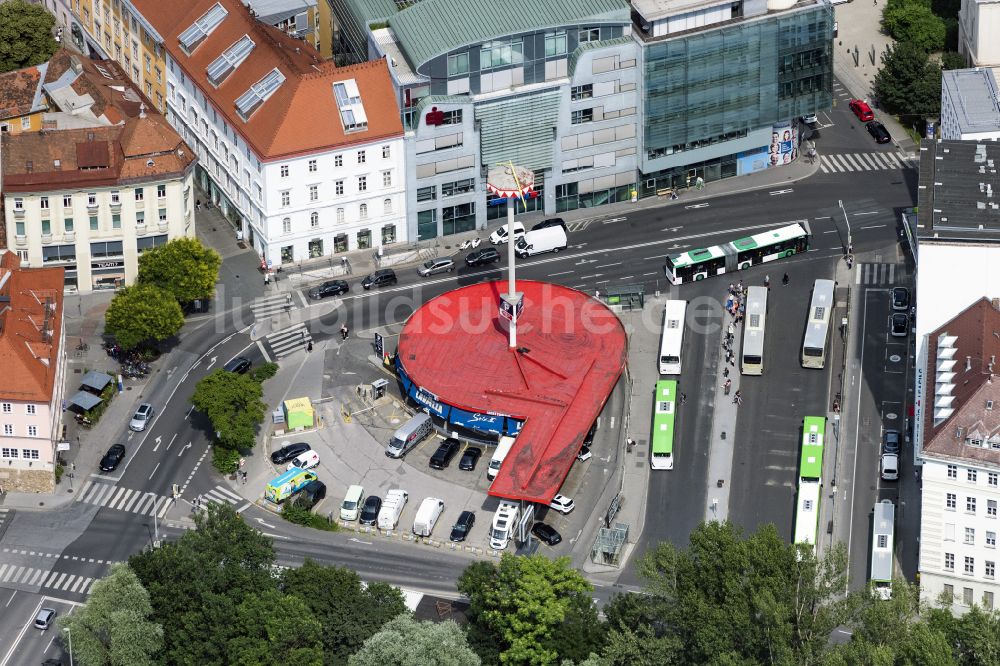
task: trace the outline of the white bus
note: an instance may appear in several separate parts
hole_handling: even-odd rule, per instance
[[[741,349],[741,373],[747,375],[762,375],[763,369],[764,341],[768,291],[766,287],[752,286],[747,289],[747,298],[745,311],[743,343]]]
[[[829,334],[831,312],[833,308],[834,290],[834,281],[830,280],[820,279],[814,282],[811,302],[809,308],[801,356],[801,363],[804,368],[815,368],[822,369],[825,364]]]
[[[659,374],[664,375],[681,375],[681,356],[686,308],[686,300],[669,300],[665,303],[663,330],[661,341],[659,367]]]
[[[894,526],[894,505],[890,500],[886,499],[874,504],[870,580],[874,592],[880,599],[887,600],[891,598],[891,591],[893,572]]]

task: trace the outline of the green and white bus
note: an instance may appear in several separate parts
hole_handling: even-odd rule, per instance
[[[815,555],[816,549],[816,540],[819,521],[819,508],[821,493],[824,444],[826,419],[822,417],[808,416],[804,418],[795,521],[794,543],[806,548]]]
[[[829,338],[831,313],[834,305],[835,284],[833,280],[824,279],[815,280],[809,309],[801,354],[801,363],[804,368],[813,368],[820,369],[824,368]]]
[[[787,257],[807,251],[810,233],[808,222],[802,221],[719,245],[666,256],[665,276],[674,285],[695,281]]]
[[[664,380],[656,382],[653,410],[653,426],[651,438],[651,456],[650,465],[653,470],[665,469],[669,470],[673,468],[673,460],[672,456],[677,384],[676,380]]]
[[[874,505],[870,581],[875,595],[882,600],[890,600],[892,589],[894,537],[894,519],[895,507],[891,500],[884,499]]]

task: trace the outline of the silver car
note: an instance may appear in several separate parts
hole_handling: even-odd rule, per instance
[[[418,270],[419,275],[425,277],[440,273],[446,272],[451,273],[454,269],[454,261],[450,258],[437,258],[425,262]]]
[[[137,432],[144,431],[154,412],[152,405],[148,403],[142,403],[137,409],[132,418],[129,424],[130,430]]]

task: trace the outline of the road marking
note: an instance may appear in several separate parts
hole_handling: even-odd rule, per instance
[[[873,225],[861,227],[862,230],[872,229],[885,227],[889,225],[886,224],[881,224],[877,225]]]
[[[822,232],[825,234],[829,234],[838,233],[838,230],[836,229],[832,229],[834,230],[829,230]]]
[[[178,454],[178,458],[179,456],[180,458],[187,449],[191,448],[193,442],[189,442],[188,444],[181,448]]]
[[[160,465],[158,461],[153,470],[147,480],[151,480],[153,476],[157,470]]]
[[[11,595],[6,604],[7,607],[9,607],[14,598],[17,593],[17,590],[14,590],[14,591]]]
[[[658,275],[658,273],[656,272],[651,272],[649,273],[645,273],[641,275],[646,276]]]
[[[155,441],[155,445],[153,449],[153,453],[157,451],[160,445],[162,440],[161,436],[157,436],[154,441]]]
[[[606,220],[603,221],[602,224],[606,224],[618,222],[623,221],[627,219],[626,217],[615,217],[617,218],[613,218]]]
[[[598,265],[594,267],[596,268],[601,268],[622,265],[623,262],[617,262],[615,263],[608,264],[602,265]]]
[[[769,192],[769,195],[773,196],[777,195],[781,195],[789,193],[792,193],[794,190],[790,188],[788,189],[778,190]]]
[[[206,365],[206,370],[210,369],[210,368],[216,364],[217,358],[218,357],[214,356],[210,358],[210,362],[207,367]]]
[[[702,208],[709,207],[710,204],[706,203],[702,203],[700,204],[687,205],[683,208],[688,209],[698,209]]]
[[[175,432],[171,439],[166,448],[165,451],[168,451],[175,440],[177,436],[177,432],[176,434]]]
[[[193,405],[192,405],[189,409],[184,418],[186,421],[190,416],[193,411],[194,407]]]
[[[589,279],[601,277],[604,275],[602,274],[595,274],[593,275],[585,276],[581,276],[580,280],[581,279]]]
[[[861,216],[874,215],[879,213],[879,211],[868,211],[864,212],[861,212],[853,213],[853,216]]]
[[[256,343],[263,357],[267,363],[273,362],[269,355],[265,349],[263,345],[262,340],[258,339]]]
[[[549,277],[553,277],[562,275],[566,275],[574,273],[576,271],[563,271],[565,272],[553,273],[549,274]]]

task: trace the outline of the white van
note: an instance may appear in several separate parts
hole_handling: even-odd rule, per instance
[[[425,413],[418,413],[397,430],[391,438],[386,448],[385,455],[391,458],[400,458],[421,441],[433,432],[433,423],[430,416]]]
[[[515,527],[519,518],[519,508],[517,504],[502,501],[494,516],[490,533],[490,547],[495,550],[502,550],[506,549]]]
[[[318,465],[320,461],[318,453],[313,450],[308,450],[300,454],[289,463],[286,468],[288,471],[294,468],[309,469]]]
[[[503,461],[511,449],[515,441],[514,437],[500,437],[497,448],[492,457],[486,472],[487,478],[491,480],[495,479]]]
[[[357,519],[364,500],[364,496],[363,487],[359,485],[351,485],[347,492],[341,508],[340,515],[341,519],[347,521],[353,521]]]
[[[395,528],[398,523],[401,514],[408,500],[408,493],[400,489],[392,489],[387,494],[378,514],[376,523],[378,528],[382,530],[390,530]]]
[[[495,245],[506,243],[509,239],[508,234],[508,225],[504,224],[490,236],[490,242]],[[513,233],[515,240],[525,234],[525,229],[523,224],[519,222],[514,222],[513,227]]]
[[[414,534],[418,536],[429,537],[444,508],[444,504],[443,500],[437,498],[429,497],[424,499],[417,511],[412,530]]]
[[[522,258],[546,252],[558,252],[568,247],[568,239],[565,229],[561,226],[557,225],[530,231],[515,241],[515,253]]]

